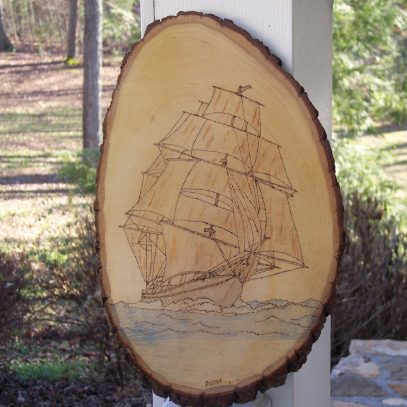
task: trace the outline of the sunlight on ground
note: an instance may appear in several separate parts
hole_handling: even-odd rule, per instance
[[[82,67],[69,68],[63,65],[63,56],[16,53],[3,55],[0,67],[0,195],[2,203],[0,207],[0,247],[9,251],[47,250],[53,237],[63,237],[68,224],[73,221],[77,210],[88,211],[94,197],[76,195],[73,185],[66,182],[59,176],[60,169],[68,154],[81,151],[82,145]],[[116,61],[115,65],[103,67],[103,81],[102,104],[105,110],[110,103],[111,94],[116,83],[120,63]]]
[[[407,198],[407,130],[402,131],[397,131],[384,133],[376,135],[369,135],[363,136],[358,139],[358,143],[367,148],[377,150],[386,154],[386,161],[387,163],[384,168],[385,173],[392,177],[395,182],[401,186],[401,188],[397,195],[404,198]]]

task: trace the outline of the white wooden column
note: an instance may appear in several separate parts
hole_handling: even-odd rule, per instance
[[[142,34],[151,22],[182,11],[197,11],[214,14],[220,17],[230,19],[246,30],[255,38],[259,39],[282,60],[284,69],[291,73],[305,88],[311,100],[320,113],[320,120],[329,138],[331,137],[332,63],[332,0],[141,0],[141,16]],[[330,407],[330,318],[328,318],[319,340],[315,343],[307,361],[300,371],[288,375],[285,385],[268,391],[265,395],[272,398],[274,407]],[[267,406],[266,400],[259,395],[258,400],[244,406]],[[154,395],[154,407],[161,407],[166,401]]]

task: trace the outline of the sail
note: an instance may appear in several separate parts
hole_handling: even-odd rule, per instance
[[[243,96],[243,108],[245,121],[248,123],[247,129],[246,130],[251,133],[257,133],[259,136],[261,133],[260,108],[259,104]]]
[[[180,152],[185,151],[183,150],[191,151],[192,146],[202,127],[207,121],[206,119],[194,114],[188,114],[185,118],[178,127],[177,127],[158,143],[159,147],[166,147],[174,150]]]
[[[265,204],[266,217],[265,234],[265,239],[258,250],[261,255],[295,264],[304,265],[303,258],[296,228],[294,223],[289,204],[286,194],[262,184],[259,184],[263,200]]]
[[[200,100],[200,105],[197,112],[197,115],[202,116],[203,116],[205,112],[207,107],[208,107],[208,103],[201,101]]]
[[[260,135],[261,131],[259,103],[234,92],[215,87],[214,88],[213,95],[205,112],[205,116],[215,121],[235,127],[244,131],[248,131],[255,134]]]
[[[259,138],[259,142],[258,149],[255,156],[255,161],[252,170],[254,176],[260,180],[270,184],[291,188],[291,184],[289,180],[283,163],[279,146],[262,138]]]
[[[258,186],[252,178],[239,174],[229,172],[230,187],[232,192],[232,197],[234,204],[234,215],[237,234],[239,241],[240,251],[253,251],[257,247],[261,240],[262,229],[259,214],[257,191]]]
[[[233,205],[229,183],[228,175],[226,169],[204,162],[197,162],[186,179],[179,198],[176,209],[174,219],[175,223],[196,232],[206,235],[212,235],[216,238],[226,242],[233,246],[237,246],[237,239],[234,221]]]
[[[161,175],[155,183],[145,195],[141,197],[134,207],[127,214],[134,215],[144,218],[158,221],[164,218],[173,220],[173,218],[178,198],[184,182],[192,168],[196,164],[196,160],[169,160]]]
[[[150,190],[153,185],[157,180],[160,176],[164,169],[167,163],[163,155],[164,154],[159,154],[153,163],[147,170],[147,171],[143,173],[143,178],[142,185],[140,193],[140,197],[144,196],[148,190]]]
[[[222,245],[218,243],[214,240],[194,233],[172,224],[163,222],[162,226],[167,256],[166,257],[166,265],[164,278],[169,278],[181,273],[190,272],[206,272],[225,261],[222,252],[219,248],[223,249]]]
[[[196,163],[186,179],[181,192],[185,196],[189,196],[192,198],[200,199],[214,206],[220,207],[233,212],[233,205],[230,194],[228,174],[225,168],[215,166],[209,163],[201,161]]]
[[[252,166],[251,158],[252,150],[257,151],[258,142],[257,137],[229,126],[208,120],[204,125],[194,141],[191,151],[192,155],[207,161],[233,169],[237,171],[245,173],[250,171]]]
[[[181,195],[179,199],[174,219],[174,223],[192,231],[207,236],[212,236],[237,249],[238,244],[233,211],[223,209],[208,203],[200,199],[192,198],[189,196]]]
[[[165,260],[165,250],[163,236],[162,234],[145,232],[137,229],[137,225],[134,225],[130,219],[129,219],[124,226],[125,233],[131,248],[139,266],[140,271],[144,280],[147,284],[157,276],[164,266]]]

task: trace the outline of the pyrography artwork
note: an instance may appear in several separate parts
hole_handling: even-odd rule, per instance
[[[134,47],[123,66],[121,76],[105,121],[105,139],[98,175],[97,211],[102,283],[105,306],[117,334],[158,393],[184,405],[223,405],[254,399],[257,391],[284,383],[287,372],[299,369],[319,334],[331,300],[341,246],[342,225],[340,196],[333,170],[333,159],[316,111],[298,83],[280,67],[279,61],[245,32],[229,22],[196,13],[186,13],[151,25],[142,41]]]

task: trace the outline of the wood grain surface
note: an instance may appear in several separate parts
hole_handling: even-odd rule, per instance
[[[98,174],[98,186],[96,203],[101,281],[104,303],[114,330],[158,395],[165,396],[182,405],[222,406],[254,399],[257,391],[283,384],[287,373],[299,369],[317,338],[330,308],[342,245],[342,207],[331,150],[317,113],[300,84],[281,68],[279,59],[246,32],[229,21],[191,11],[150,24],[144,37],[126,57],[104,125],[104,140]]]

